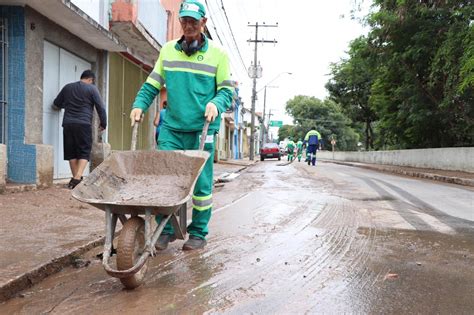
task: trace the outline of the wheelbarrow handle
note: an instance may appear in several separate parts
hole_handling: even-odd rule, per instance
[[[200,140],[199,149],[200,150],[204,150],[204,146],[206,141],[208,130],[209,124],[210,123],[206,120],[204,124]],[[131,148],[132,152],[136,150],[137,139],[138,133],[138,128],[139,122],[135,122],[133,126],[132,137]]]
[[[207,136],[209,124],[210,124],[209,121],[205,120],[205,121],[202,132],[200,140],[199,149],[200,150],[204,150],[204,148]]]
[[[138,128],[139,122],[137,121],[136,120],[133,126],[132,134],[131,149],[133,151],[137,150],[136,149],[138,133]]]

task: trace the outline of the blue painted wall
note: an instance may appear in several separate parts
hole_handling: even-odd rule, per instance
[[[0,6],[0,16],[7,19],[8,31],[8,96],[7,113],[8,117],[7,126],[7,148],[8,170],[8,180],[12,182],[27,183],[36,183],[36,149],[35,145],[27,145],[24,143],[25,135],[25,49],[25,12],[23,7]]]

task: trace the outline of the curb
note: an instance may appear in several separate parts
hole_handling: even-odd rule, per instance
[[[336,164],[367,169],[382,172],[396,174],[404,175],[412,177],[422,178],[437,181],[455,184],[474,187],[474,179],[470,179],[440,175],[436,174],[413,171],[408,170],[387,168],[375,166],[356,164],[348,162],[343,162],[324,159],[321,159],[322,161]]]
[[[50,261],[31,270],[5,283],[0,286],[0,303],[14,297],[18,293],[42,281],[47,277],[59,272],[65,267],[72,265],[77,257],[96,247],[103,244],[105,240],[105,236],[99,238],[79,247],[72,251],[61,256],[55,258]]]

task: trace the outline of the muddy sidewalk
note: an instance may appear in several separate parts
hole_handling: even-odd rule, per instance
[[[103,212],[87,204],[82,203],[72,198],[70,189],[65,188],[65,184],[61,183],[46,189],[37,190],[33,187],[17,185],[11,185],[6,193],[0,195],[0,214],[2,218],[0,225],[0,301],[6,300],[18,292],[42,280],[46,277],[60,270],[65,266],[77,263],[80,264],[78,257],[85,252],[103,243],[105,233]],[[238,173],[254,163],[247,160],[232,161],[216,163],[214,167],[214,179],[217,184],[220,177],[227,174]]]

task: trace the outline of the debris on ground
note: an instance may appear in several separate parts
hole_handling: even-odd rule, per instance
[[[394,280],[399,278],[399,275],[396,273],[390,273],[390,272],[386,274],[384,278],[384,282],[386,280]]]
[[[233,180],[239,176],[241,175],[237,173],[223,173],[222,175],[218,177],[218,183],[222,183],[229,182]]]
[[[80,268],[84,268],[90,265],[91,261],[90,260],[82,259],[75,259],[73,262],[73,267],[78,269]]]

